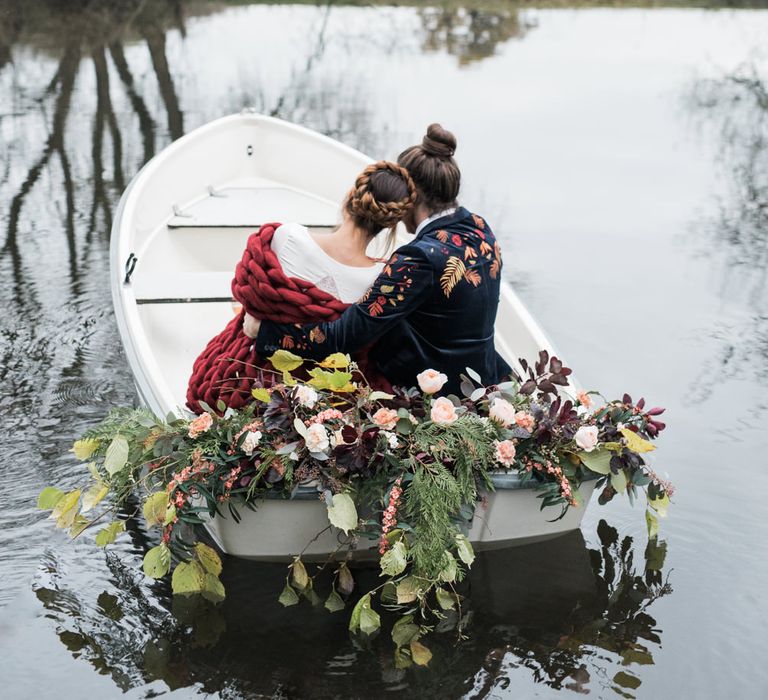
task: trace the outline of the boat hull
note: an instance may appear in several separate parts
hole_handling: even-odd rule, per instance
[[[209,519],[205,526],[212,539],[223,552],[238,557],[260,561],[286,561],[299,554],[307,561],[325,559],[347,541],[344,533],[334,528],[328,529],[327,509],[317,493],[316,497],[297,499],[264,499],[254,512],[243,506],[238,509],[239,523],[224,508],[222,514]],[[541,510],[537,491],[530,488],[500,488],[487,494],[477,506],[469,535],[474,548],[480,551],[521,545],[558,536],[579,528],[586,507],[594,489],[594,480],[581,484],[580,493],[584,505],[570,508],[562,519],[554,520],[560,513],[558,506]],[[350,551],[356,561],[378,558],[378,541],[360,538]]]

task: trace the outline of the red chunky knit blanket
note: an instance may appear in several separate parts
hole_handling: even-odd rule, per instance
[[[198,402],[203,401],[215,409],[219,399],[230,408],[240,408],[250,401],[254,380],[259,379],[268,385],[274,375],[261,370],[271,369],[270,363],[255,353],[252,340],[243,333],[243,320],[246,312],[259,319],[287,323],[305,323],[336,320],[348,306],[332,295],[303,280],[287,276],[271,248],[272,237],[280,224],[272,223],[264,225],[249,238],[242,258],[236,269],[231,290],[235,299],[243,305],[243,310],[226,327],[222,332],[211,340],[194,364],[187,391],[187,406],[196,413],[203,412]]]

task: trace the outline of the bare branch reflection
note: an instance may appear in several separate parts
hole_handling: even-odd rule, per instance
[[[720,197],[717,215],[704,223],[724,260],[721,294],[728,300],[740,299],[751,313],[725,326],[713,329],[712,333],[722,344],[718,357],[712,358],[702,372],[707,375],[718,374],[725,377],[735,377],[751,370],[761,382],[768,378],[768,239],[768,81],[755,64],[749,64],[719,78],[698,81],[692,90],[691,105],[697,118],[701,120],[705,135],[715,134],[718,160],[725,176],[725,193]],[[703,398],[702,384],[698,390]]]

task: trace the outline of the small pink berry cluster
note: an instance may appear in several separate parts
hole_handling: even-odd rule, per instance
[[[525,461],[526,471],[530,472],[534,469],[554,476],[559,483],[562,497],[567,501],[570,506],[576,506],[577,502],[573,496],[570,483],[565,475],[562,471],[561,467],[553,465],[551,461],[547,460],[545,464],[538,463],[528,458]]]
[[[400,476],[395,482],[391,490],[388,506],[384,511],[383,518],[381,539],[380,540],[379,553],[384,554],[388,547],[388,541],[386,536],[389,531],[396,526],[397,522],[396,518],[397,508],[402,492]]]
[[[343,413],[337,409],[329,408],[331,409],[326,409],[320,412],[310,419],[311,423],[325,423],[331,420],[336,419],[343,419]]]
[[[670,481],[661,477],[657,474],[649,467],[646,465],[644,469],[649,477],[651,478],[654,483],[662,488],[667,496],[671,498],[674,494],[675,488]]]
[[[229,476],[223,475],[219,476],[221,482],[223,480],[226,491],[229,492],[240,475],[242,470],[239,465],[231,470]],[[226,494],[221,494],[218,498],[219,502],[223,502],[228,497],[228,493]]]

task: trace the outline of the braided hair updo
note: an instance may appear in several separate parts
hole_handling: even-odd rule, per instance
[[[380,161],[368,166],[357,178],[347,200],[345,207],[357,227],[367,232],[371,238],[384,229],[390,229],[390,244],[394,241],[396,225],[413,209],[416,199],[416,187],[407,170],[399,165],[388,161]]]

